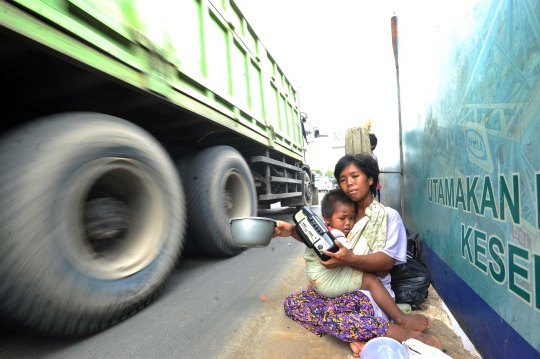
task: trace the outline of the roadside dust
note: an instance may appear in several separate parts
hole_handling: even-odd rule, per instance
[[[476,359],[480,358],[469,351],[464,349],[462,339],[454,330],[449,316],[444,310],[442,306],[442,300],[432,286],[430,285],[428,299],[421,305],[419,309],[414,311],[414,313],[423,314],[429,318],[431,322],[431,326],[425,333],[435,336],[439,341],[441,343],[442,349],[446,354],[455,359]]]
[[[257,358],[264,359],[268,358],[283,359],[354,359],[348,344],[328,335],[321,337],[316,336],[293,321],[286,316],[283,309],[284,299],[291,293],[305,289],[307,284],[303,271],[304,265],[303,257],[299,257],[276,288],[272,293],[257,293],[258,297],[265,299],[260,302],[260,313],[246,320],[217,359],[250,359]],[[421,313],[429,317],[431,321],[431,327],[426,333],[433,335],[439,340],[445,353],[455,359],[478,359],[472,353],[464,349],[461,339],[453,330],[450,319],[441,306],[441,299],[432,287],[430,287],[428,299],[415,313]]]

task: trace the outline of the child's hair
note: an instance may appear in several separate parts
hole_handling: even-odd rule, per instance
[[[377,138],[374,133],[370,133],[369,136],[371,146],[375,146],[376,148],[377,144]]]
[[[356,209],[355,203],[340,189],[333,189],[327,193],[324,197],[321,202],[321,211],[322,215],[328,217],[326,218],[331,218],[338,204],[342,204],[351,205],[355,206],[355,211]]]

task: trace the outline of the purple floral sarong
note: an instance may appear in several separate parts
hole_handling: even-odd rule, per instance
[[[389,322],[375,316],[370,299],[360,291],[351,292],[334,298],[324,297],[312,289],[291,294],[285,299],[284,306],[286,315],[316,335],[321,336],[328,334],[346,342],[367,341],[373,338],[384,336],[389,328]]]

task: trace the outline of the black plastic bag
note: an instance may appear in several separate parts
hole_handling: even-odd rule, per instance
[[[391,276],[391,286],[396,296],[395,301],[397,303],[406,303],[410,304],[413,310],[418,308],[428,298],[428,291],[430,284],[430,277],[424,263],[409,252],[407,254],[407,263],[394,266],[390,272]]]
[[[416,232],[416,234],[410,235],[407,238],[407,251],[411,254],[416,258],[420,258],[420,241],[419,236]]]

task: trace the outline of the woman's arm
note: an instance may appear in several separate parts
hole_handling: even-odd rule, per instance
[[[282,221],[276,221],[276,226],[274,229],[273,238],[277,236],[283,237],[287,237],[290,236],[297,240],[297,241],[302,242],[302,241],[296,231],[295,226],[289,223]]]
[[[344,266],[347,266],[363,272],[382,272],[391,270],[396,260],[383,252],[378,252],[366,255],[355,255],[352,251],[347,249],[338,241],[336,241],[336,245],[340,248],[338,252],[334,253],[326,251],[320,251],[322,252],[330,257],[330,259],[326,261],[321,260],[321,264],[328,269]]]
[[[387,234],[387,239],[386,244],[382,251],[366,255],[356,255],[342,246],[338,252],[334,253],[324,252],[332,258],[325,262],[320,263],[327,268],[332,268],[340,266],[349,266],[360,271],[371,272],[381,272],[390,271],[396,263],[401,264],[406,262],[406,249],[407,241],[405,228],[398,212],[391,208],[387,208],[388,215]]]
[[[350,266],[354,269],[364,272],[386,272],[386,274],[392,269],[395,263],[395,259],[389,256],[383,252],[372,253],[372,254],[356,256],[356,261]]]

